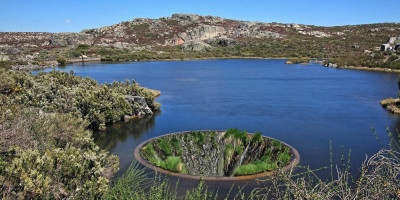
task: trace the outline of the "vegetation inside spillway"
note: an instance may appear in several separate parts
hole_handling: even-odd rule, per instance
[[[293,157],[293,153],[290,147],[277,140],[262,136],[260,132],[253,134],[249,134],[245,131],[242,131],[235,128],[232,128],[226,131],[194,131],[171,134],[156,138],[145,143],[140,152],[141,157],[156,166],[174,172],[196,176],[215,177],[229,177],[247,175],[273,171],[283,167],[290,163]]]

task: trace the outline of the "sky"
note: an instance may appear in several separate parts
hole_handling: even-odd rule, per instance
[[[157,18],[170,16],[174,13],[187,13],[218,16],[225,18],[249,21],[305,24],[310,25],[331,26],[389,22],[400,22],[400,0],[199,0],[195,1],[187,0],[170,1],[166,0],[101,0],[3,0],[1,4],[0,21],[0,32],[10,31],[15,32],[78,32],[84,29],[95,28],[131,20],[138,17],[145,18]]]

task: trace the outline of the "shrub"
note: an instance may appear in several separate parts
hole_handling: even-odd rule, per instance
[[[251,143],[256,144],[262,141],[262,137],[260,132],[256,132],[253,136],[252,141],[251,139]]]
[[[278,167],[276,163],[272,162],[263,162],[259,160],[255,161],[257,162],[246,164],[247,165],[242,165],[235,170],[235,175],[243,175],[254,174],[262,172],[275,170]]]
[[[227,138],[231,136],[235,139],[239,139],[240,140],[245,144],[247,143],[247,132],[245,131],[241,131],[236,128],[232,128],[228,129],[225,133],[225,136],[223,137]]]
[[[167,156],[170,155],[172,155],[172,150],[170,144],[166,139],[162,138],[158,138],[157,141],[156,146],[157,144],[157,147],[163,151]]]
[[[175,151],[177,155],[181,155],[182,152],[179,139],[178,139],[175,137],[174,137],[170,139],[170,146],[172,146],[174,153]]]
[[[165,168],[169,170],[175,172],[179,172],[183,170],[181,169],[179,169],[179,165],[181,162],[181,161],[180,157],[174,156],[168,156],[165,162]]]
[[[279,153],[277,157],[278,160],[281,165],[285,165],[286,164],[290,161],[291,157],[288,153],[284,152],[280,153]]]
[[[59,65],[63,66],[66,65],[66,59],[64,57],[58,56],[60,57],[56,57],[58,58],[56,59]]]
[[[282,143],[280,141],[276,140],[272,140],[271,143],[273,147],[279,150],[281,149],[282,145]]]

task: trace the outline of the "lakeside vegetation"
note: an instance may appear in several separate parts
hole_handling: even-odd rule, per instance
[[[203,180],[200,180],[198,186],[192,189],[188,189],[187,194],[178,195],[179,182],[175,187],[168,185],[168,179],[159,175],[154,175],[154,179],[145,175],[149,173],[145,168],[140,168],[137,162],[133,162],[127,172],[113,183],[110,189],[105,195],[105,199],[183,199],[187,200],[198,199],[228,199],[243,200],[266,199],[400,199],[400,186],[399,182],[400,170],[400,155],[397,150],[400,148],[400,134],[388,132],[389,144],[380,144],[383,148],[375,154],[366,158],[360,167],[360,173],[355,175],[350,172],[350,165],[351,149],[347,153],[342,150],[341,155],[341,163],[333,163],[333,157],[332,148],[330,145],[330,154],[326,156],[330,161],[330,165],[319,169],[311,169],[306,166],[299,166],[300,171],[296,172],[292,170],[286,171],[279,171],[276,175],[260,181],[260,185],[249,192],[244,192],[242,187],[235,192],[231,192],[233,188],[226,194],[220,194],[217,189],[208,188],[205,184]],[[331,175],[327,180],[316,175],[322,170],[327,170]],[[377,137],[374,129],[372,128],[375,135]]]
[[[14,79],[0,79],[1,83],[0,130],[3,137],[1,139],[0,180],[3,186],[2,195],[4,199],[19,199],[24,198],[53,199],[64,198],[79,199],[84,198],[103,199],[213,199],[219,193],[209,188],[201,181],[197,188],[189,189],[185,196],[178,195],[175,188],[170,186],[166,179],[149,179],[146,171],[137,167],[134,163],[127,173],[110,185],[109,179],[118,167],[118,159],[113,156],[107,156],[107,152],[101,150],[93,142],[90,131],[86,129],[90,123],[86,120],[75,116],[71,113],[63,114],[56,112],[46,112],[31,105],[17,104],[12,99],[25,92],[23,88],[12,84]],[[269,180],[272,186],[256,188],[250,195],[239,192],[229,194],[226,199],[295,199],[333,199],[337,198],[362,199],[393,199],[400,198],[399,178],[399,156],[396,151],[397,147],[394,141],[398,141],[398,133],[390,134],[391,142],[389,148],[383,149],[368,160],[360,167],[362,173],[353,180],[347,164],[337,169],[331,168],[333,176],[331,180],[323,180],[315,175],[315,171],[306,168],[303,174],[294,174],[293,172],[281,173]],[[168,151],[178,146],[176,140],[171,141],[169,148],[160,142],[160,147]],[[204,144],[205,138],[200,134],[192,134],[197,144]],[[244,133],[235,131],[231,135],[238,140]],[[244,142],[250,143],[259,141],[255,134],[252,139]],[[232,144],[232,152],[237,153],[243,152],[243,148],[234,149]],[[170,159],[170,166],[176,167],[176,159]],[[5,69],[0,77],[8,77]],[[17,81],[26,76],[15,75]],[[47,78],[52,77],[50,72]],[[219,197],[226,198],[220,194]],[[175,153],[179,155],[179,150]]]
[[[118,169],[119,163],[118,158],[99,148],[93,141],[92,130],[99,128],[103,125],[119,121],[126,115],[132,115],[136,105],[132,106],[124,100],[123,95],[141,95],[152,109],[157,110],[160,105],[155,102],[155,96],[153,92],[140,86],[133,81],[117,82],[110,84],[99,84],[92,79],[76,76],[73,72],[69,73],[53,71],[49,73],[42,73],[35,75],[25,72],[9,70],[3,65],[0,69],[0,135],[0,171],[1,195],[3,199],[79,199],[83,198],[92,199],[100,199],[108,189],[110,180]]]

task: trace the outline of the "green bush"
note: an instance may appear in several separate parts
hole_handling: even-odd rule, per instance
[[[260,132],[256,132],[253,136],[252,141],[251,139],[251,143],[256,144],[262,141],[262,137]]]
[[[0,146],[0,184],[4,186],[0,190],[4,199],[32,199],[51,199],[73,197],[100,198],[104,192],[108,190],[108,181],[118,169],[118,158],[114,156],[108,156],[108,153],[99,149],[94,143],[91,137],[91,132],[85,129],[87,122],[81,120],[66,114],[57,114],[59,113],[47,114],[39,113],[39,109],[25,108],[15,108],[12,106],[3,104],[1,108],[8,109],[8,115],[0,115],[0,134],[4,138]]]
[[[283,152],[279,154],[278,154],[277,158],[280,164],[284,165],[288,163],[290,161],[291,157],[288,153],[284,152]]]
[[[157,144],[156,142],[157,147],[163,151],[163,153],[165,153],[168,157],[168,155],[172,155],[172,150],[170,144],[166,139],[162,138],[159,138],[156,140]]]
[[[56,57],[58,58],[56,59],[59,65],[63,66],[66,65],[66,61],[67,62],[65,58],[61,56],[58,56],[60,57]]]
[[[245,144],[246,144],[248,139],[247,134],[247,132],[243,130],[244,131],[241,131],[236,128],[232,128],[228,129],[225,133],[225,136],[223,137],[228,138],[231,136],[235,139],[238,139],[242,141],[244,145]]]
[[[247,165],[242,165],[236,169],[235,174],[236,175],[245,175],[254,174],[262,172],[275,170],[278,167],[276,163],[274,162],[263,162],[259,160],[255,161],[257,162],[246,164]]]
[[[178,166],[180,163],[181,162],[180,157],[174,156],[168,156],[165,162],[165,165],[166,169],[170,170],[171,171],[178,172],[182,170],[178,169]]]

